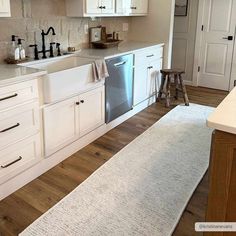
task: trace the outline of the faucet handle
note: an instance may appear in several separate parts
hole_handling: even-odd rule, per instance
[[[56,43],[56,47],[58,52],[57,56],[61,56],[61,52],[60,47],[61,44],[60,43]]]
[[[31,44],[33,45],[29,45],[29,47],[34,47],[34,58],[35,60],[39,60],[38,53],[38,47],[37,49],[38,45],[36,44]]]
[[[51,41],[50,46],[52,46],[57,43],[54,42],[52,42]]]

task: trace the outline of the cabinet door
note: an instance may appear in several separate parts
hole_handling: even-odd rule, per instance
[[[132,6],[131,0],[116,0],[116,13],[125,15],[129,15],[131,12],[131,4]]]
[[[105,123],[105,96],[104,87],[101,87],[94,90],[88,92],[82,95],[80,95],[79,99],[80,103],[79,108],[79,118],[80,136],[82,136],[86,134],[95,129],[101,125]]]
[[[115,0],[103,0],[101,1],[102,9],[102,14],[111,14],[115,13]]]
[[[156,92],[159,92],[160,85],[161,79],[161,75],[160,71],[162,68],[162,59],[160,59],[150,62],[150,66],[148,68],[148,72],[147,87],[147,91],[148,97],[154,96]]]
[[[134,77],[134,106],[147,99],[148,97],[147,91],[148,91],[147,87],[148,73],[148,68],[147,70],[148,65],[143,65],[145,66],[137,65],[139,66],[135,66]]]
[[[0,17],[6,17],[10,16],[10,0],[0,0]]]
[[[131,8],[132,14],[147,14],[148,12],[148,0],[132,0]]]
[[[89,14],[101,14],[102,11],[100,7],[102,6],[102,4],[101,0],[86,0],[86,13]]]
[[[75,140],[79,132],[77,112],[78,108],[76,104],[78,101],[78,96],[58,103],[45,108],[44,109],[44,132],[45,144],[46,156],[49,155]]]

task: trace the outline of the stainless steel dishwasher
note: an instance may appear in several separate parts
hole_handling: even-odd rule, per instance
[[[133,63],[134,59],[133,58],[133,54],[130,54],[122,56],[106,60],[107,68],[108,68],[109,76],[106,80],[105,84],[106,98],[106,123],[108,123],[120,116],[131,110],[133,105]]]

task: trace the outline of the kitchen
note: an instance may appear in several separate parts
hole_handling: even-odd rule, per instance
[[[0,156],[1,160],[0,185],[0,199],[4,199],[1,208],[5,212],[4,200],[9,199],[13,193],[30,183],[53,168],[62,165],[65,160],[110,132],[131,119],[140,113],[156,104],[158,92],[161,85],[161,69],[166,68],[171,68],[171,57],[175,6],[173,1],[146,1],[137,0],[133,1],[111,0],[94,1],[90,0],[45,0],[41,1],[23,0],[2,0],[0,6],[0,54],[1,66],[0,85],[1,137]],[[14,230],[14,222],[11,226],[12,231],[5,230],[8,221],[1,214],[3,235],[12,232],[21,233],[29,224],[23,223],[24,227]],[[143,21],[149,30],[150,35],[142,37],[142,28],[139,21]],[[42,214],[47,211],[39,200],[36,201]],[[225,97],[226,93],[220,91],[218,103]],[[69,175],[69,172],[63,172],[62,179]],[[7,66],[6,61],[15,64]],[[63,198],[56,196],[57,202]],[[31,223],[37,218],[32,216]],[[163,7],[156,9],[156,4]],[[118,134],[113,141],[120,138]],[[39,195],[41,190],[35,190]],[[48,230],[48,235],[54,234]],[[31,197],[26,193],[25,198]],[[160,102],[158,106],[164,106]]]

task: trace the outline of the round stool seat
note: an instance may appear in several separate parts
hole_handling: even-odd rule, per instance
[[[174,74],[172,75],[177,74],[183,74],[186,72],[184,70],[178,69],[162,69],[161,72],[163,74],[169,75]]]

